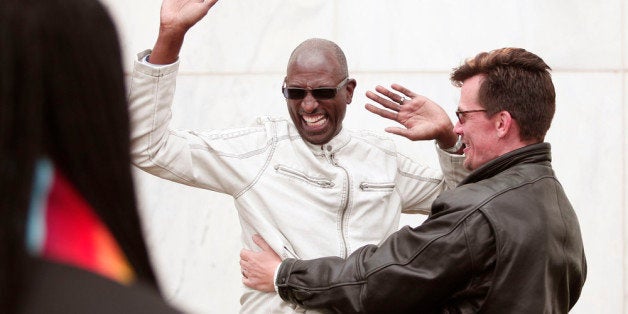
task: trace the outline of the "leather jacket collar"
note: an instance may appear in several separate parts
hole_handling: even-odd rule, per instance
[[[549,164],[551,161],[551,144],[544,142],[540,143],[532,144],[509,152],[490,161],[474,171],[467,177],[459,183],[459,186],[480,181],[492,177],[501,172],[518,164],[531,163],[541,163],[545,162]]]

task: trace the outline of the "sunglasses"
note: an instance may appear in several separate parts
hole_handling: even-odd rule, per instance
[[[343,87],[349,80],[348,76],[340,82],[336,87],[324,87],[312,89],[308,89],[293,87],[287,87],[285,80],[282,87],[282,93],[286,99],[299,100],[305,98],[308,92],[312,95],[312,97],[318,100],[323,100],[330,99],[335,97],[339,89]]]

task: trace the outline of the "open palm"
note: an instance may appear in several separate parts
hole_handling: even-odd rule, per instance
[[[163,0],[161,8],[161,28],[168,28],[177,29],[185,32],[203,18],[209,10],[218,0],[208,0],[204,1],[200,0]]]
[[[387,132],[403,136],[413,141],[422,140],[444,140],[453,135],[453,124],[443,109],[431,100],[421,95],[417,94],[402,86],[394,83],[391,87],[401,95],[381,86],[375,88],[376,92],[370,91],[366,93],[367,97],[384,107],[383,108],[370,104],[366,104],[366,109],[373,113],[383,117],[397,122],[405,127],[389,127],[385,129]]]

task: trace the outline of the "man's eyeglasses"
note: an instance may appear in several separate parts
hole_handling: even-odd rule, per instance
[[[335,97],[339,89],[343,87],[349,80],[348,76],[340,82],[336,87],[324,87],[312,89],[306,89],[294,87],[287,87],[285,82],[283,83],[282,90],[283,95],[287,99],[297,100],[305,98],[307,93],[310,92],[313,97],[318,100],[323,100],[330,99]]]
[[[465,122],[464,118],[467,113],[481,112],[485,112],[488,110],[484,109],[478,109],[474,110],[467,110],[465,111],[457,110],[455,113],[460,123],[464,123]]]

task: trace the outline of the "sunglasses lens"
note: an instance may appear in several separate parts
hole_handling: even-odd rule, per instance
[[[311,92],[313,97],[317,99],[330,99],[336,96],[336,89],[334,88],[320,88],[318,89],[313,89]]]
[[[336,96],[337,89],[333,88],[320,88],[311,90],[310,91],[314,98],[319,100],[330,99]],[[283,88],[283,94],[285,98],[290,99],[297,100],[305,98],[306,94],[307,94],[307,90],[300,88]]]
[[[288,99],[301,99],[305,98],[306,90],[299,88],[284,88],[283,91],[284,97]]]

